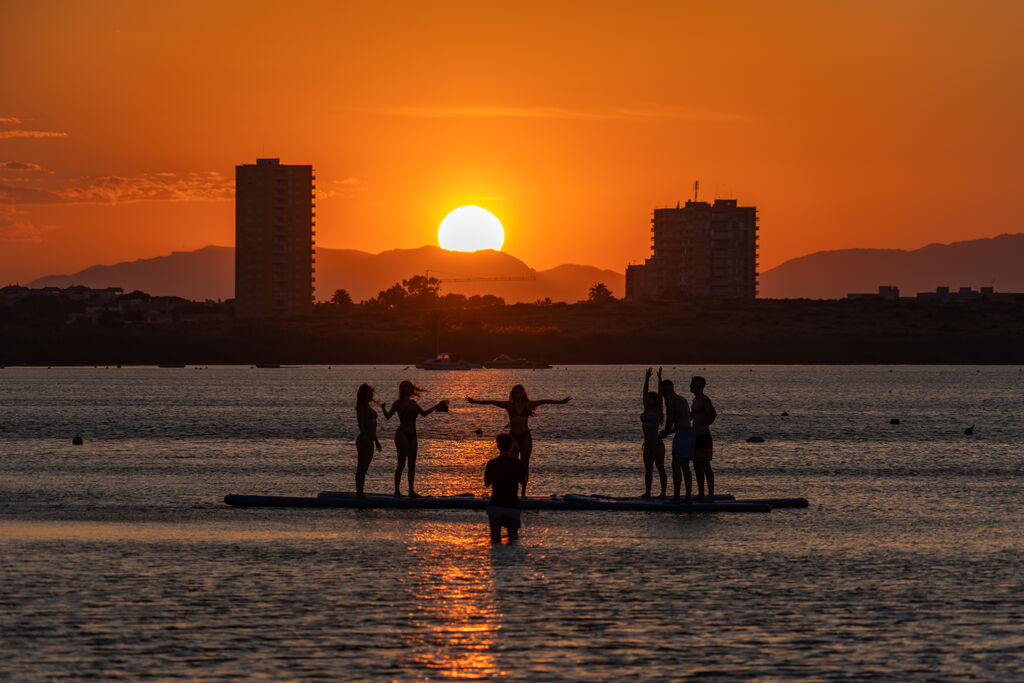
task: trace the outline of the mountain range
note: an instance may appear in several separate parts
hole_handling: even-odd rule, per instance
[[[416,275],[428,274],[442,280],[442,293],[493,294],[503,297],[509,303],[530,302],[549,297],[554,301],[573,302],[587,298],[590,286],[602,281],[617,297],[624,295],[624,274],[591,266],[567,264],[544,270],[534,270],[517,258],[499,251],[454,252],[431,245],[412,249],[397,249],[375,254],[356,250],[316,248],[315,291],[317,300],[329,300],[337,289],[346,289],[354,301],[369,299],[398,282]],[[30,287],[83,285],[95,288],[116,286],[128,291],[141,290],[153,295],[174,296],[197,300],[230,298],[234,296],[234,247],[208,246],[192,251],[174,252],[170,255],[108,265],[96,265],[70,275],[49,275],[28,283]],[[456,279],[478,280],[469,282],[444,282]]]
[[[994,286],[997,292],[1024,292],[1024,234],[1004,234],[996,237],[942,244],[933,244],[914,250],[872,249],[851,249],[823,251],[792,259],[761,274],[759,280],[759,297],[764,298],[843,298],[850,292],[877,292],[879,285],[896,285],[903,296],[912,296],[917,293],[934,291],[937,286],[949,286],[954,290],[968,285],[976,289],[982,286]]]
[[[996,237],[944,244],[933,244],[914,250],[876,249],[851,249],[823,251],[795,258],[760,274],[760,298],[842,298],[852,292],[876,292],[879,285],[896,285],[904,296],[933,290],[937,287],[994,286],[997,292],[1024,292],[1024,234],[1004,234]],[[431,245],[413,249],[397,249],[375,254],[355,250],[316,248],[316,297],[327,301],[336,289],[346,289],[355,301],[368,299],[390,286],[417,274],[428,274],[441,280],[487,278],[491,281],[443,282],[442,292],[501,295],[507,302],[530,302],[548,297],[555,301],[575,302],[586,298],[590,287],[601,281],[619,298],[624,294],[624,274],[585,265],[562,265],[546,270],[536,271],[515,257],[500,251],[452,252]],[[233,294],[234,248],[209,245],[197,250],[112,265],[96,265],[71,275],[49,275],[29,283],[30,287],[84,285],[92,287],[120,286],[127,291],[138,289],[156,295],[174,295],[196,300],[232,298]]]

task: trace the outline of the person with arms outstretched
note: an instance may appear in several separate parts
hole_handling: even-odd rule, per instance
[[[706,379],[700,376],[693,376],[690,383],[690,390],[694,395],[691,407],[691,414],[695,435],[695,446],[693,462],[698,486],[698,500],[714,501],[714,476],[711,466],[713,443],[709,427],[716,419],[717,413],[709,397],[704,394]],[[707,500],[704,496],[705,490],[704,485],[707,480]]]
[[[642,449],[645,472],[645,489],[644,498],[650,498],[653,478],[653,470],[656,465],[659,472],[660,481],[661,497],[666,495],[667,478],[664,461],[665,457],[665,448],[659,430],[664,418],[661,399],[658,393],[649,390],[650,379],[653,372],[652,368],[647,368],[643,387],[642,398],[643,412],[640,417],[644,440]]]
[[[358,387],[356,401],[356,411],[357,423],[359,432],[356,438],[357,458],[356,481],[356,491],[358,497],[364,497],[364,489],[365,477],[373,457],[375,446],[378,453],[382,450],[377,433],[377,414],[373,407],[377,402],[374,398],[374,388],[366,382]]]
[[[485,469],[484,478],[485,485],[493,488],[487,509],[490,531],[491,543],[501,544],[501,529],[506,527],[509,543],[517,539],[521,523],[517,491],[520,484],[525,482],[526,469],[522,462],[512,454],[513,440],[510,434],[502,433],[495,437],[499,455],[488,462]]]
[[[506,410],[509,417],[509,434],[513,439],[512,454],[521,460],[527,475],[522,482],[522,494],[525,498],[529,472],[529,463],[533,445],[531,433],[529,427],[529,418],[535,415],[536,408],[542,405],[553,404],[561,405],[570,402],[571,396],[558,400],[550,399],[530,400],[524,386],[517,383],[511,390],[507,401],[486,399],[482,400],[466,397],[469,403],[481,405],[492,405]]]
[[[684,503],[688,504],[692,502],[692,475],[690,469],[690,462],[694,457],[695,433],[690,423],[690,413],[688,403],[685,398],[675,393],[673,381],[662,379],[662,369],[658,368],[659,392],[665,403],[665,426],[659,435],[663,438],[669,434],[674,433],[672,446],[673,496],[671,503],[679,503],[680,487],[680,478],[685,479],[685,488],[686,494]]]
[[[382,411],[386,419],[397,413],[400,420],[394,439],[398,458],[394,479],[394,496],[400,496],[400,484],[403,471],[408,462],[408,497],[421,497],[414,491],[415,470],[418,447],[416,428],[416,419],[420,416],[426,416],[438,410],[447,411],[447,401],[443,400],[425,411],[415,400],[424,390],[407,379],[399,384],[399,397],[390,408],[384,407]]]

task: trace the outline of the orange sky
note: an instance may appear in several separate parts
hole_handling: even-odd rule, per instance
[[[1024,3],[904,1],[818,2],[386,2],[53,2],[0,0],[0,285],[48,274],[233,241],[232,167],[263,155],[314,165],[318,179],[317,244],[374,251],[436,243],[436,226],[450,209],[471,202],[492,210],[506,226],[505,250],[540,269],[571,261],[621,270],[649,254],[649,213],[689,196],[694,178],[700,178],[703,198],[732,197],[760,208],[762,270],[811,251],[855,246],[901,248],[1022,231],[1016,201],[1024,182],[1021,113],[1024,102]]]

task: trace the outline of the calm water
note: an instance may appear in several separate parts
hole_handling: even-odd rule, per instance
[[[390,400],[406,376],[431,389],[421,403],[453,398],[452,412],[422,419],[417,487],[423,493],[483,493],[481,474],[506,415],[495,408],[465,405],[461,396],[500,397],[521,380],[534,398],[574,396],[570,405],[543,407],[534,422],[533,494],[642,492],[639,417],[643,367],[602,366],[533,371],[422,372],[396,367],[211,368],[2,369],[0,381],[0,678],[20,680],[80,679],[509,679],[1019,680],[1024,669],[1024,514],[1024,371],[1018,367],[667,367],[665,375],[683,386],[695,371],[706,376],[717,408],[715,467],[719,490],[742,497],[805,496],[810,509],[734,515],[540,511],[524,513],[524,535],[519,545],[491,547],[479,511],[232,510],[220,501],[226,492],[295,495],[354,488],[354,388],[366,379]],[[367,488],[389,492],[395,459],[390,424],[385,422]],[[763,444],[745,443],[752,433],[766,437]]]

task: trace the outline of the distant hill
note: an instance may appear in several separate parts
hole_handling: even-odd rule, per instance
[[[563,265],[537,272],[515,257],[500,251],[451,252],[431,245],[413,249],[397,249],[374,254],[355,250],[316,248],[316,298],[327,301],[336,289],[346,289],[356,301],[368,299],[399,281],[428,271],[436,278],[525,277],[535,276],[537,280],[443,283],[442,293],[495,294],[504,297],[507,302],[530,302],[548,297],[555,301],[575,302],[586,298],[589,288],[597,282],[603,282],[618,298],[624,294],[624,274],[582,265]],[[129,291],[138,289],[154,295],[174,295],[196,300],[233,298],[234,294],[234,247],[208,246],[196,250],[111,265],[97,265],[70,275],[48,275],[27,284],[31,287],[84,285],[95,288],[117,286]]]
[[[920,292],[934,291],[937,286],[949,286],[954,289],[964,286],[980,287],[994,285],[996,292],[1024,292],[1024,234],[1004,234],[997,237],[944,244],[932,244],[916,250],[851,249],[819,252],[790,260],[760,275],[759,296],[765,298],[843,298],[850,292],[876,292],[879,285],[894,285],[899,287],[902,296],[912,296]]]

